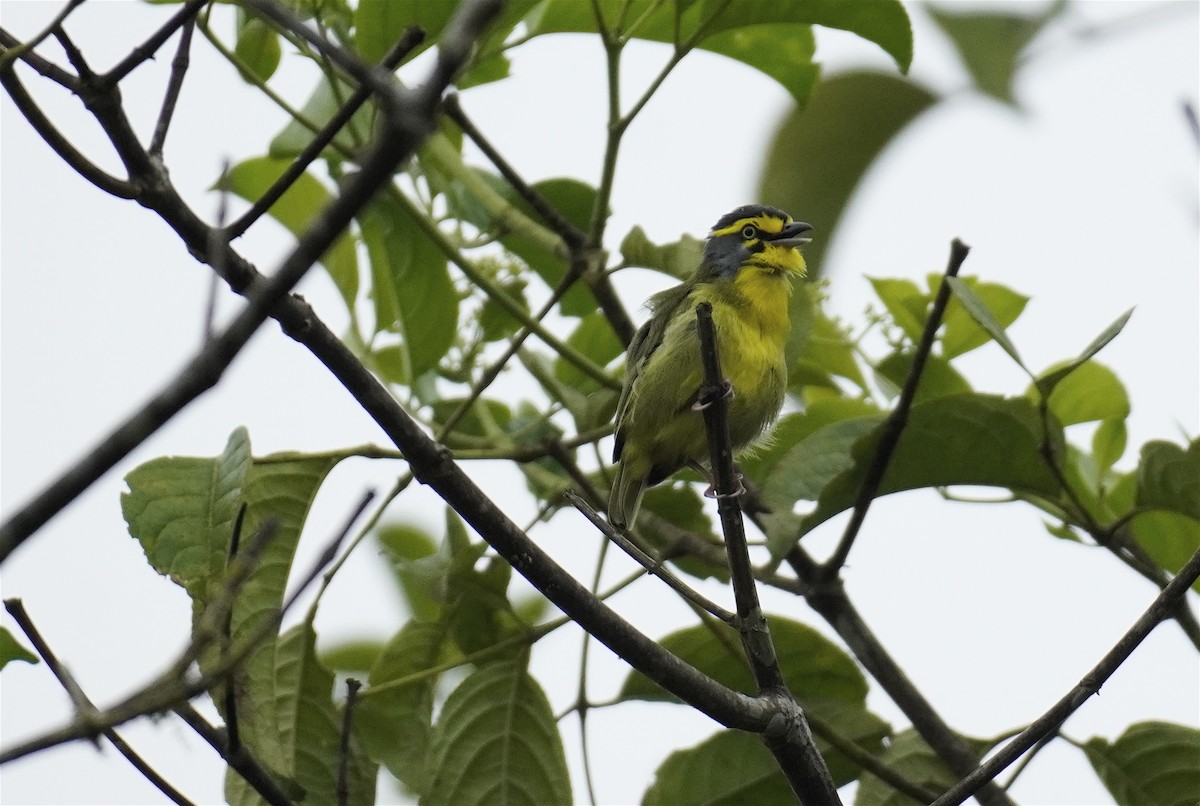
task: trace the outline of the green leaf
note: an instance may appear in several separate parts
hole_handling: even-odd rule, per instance
[[[908,80],[883,73],[853,72],[825,78],[816,88],[804,111],[793,111],[783,119],[773,138],[760,174],[758,196],[764,202],[778,206],[814,226],[817,237],[804,249],[811,277],[822,275],[824,254],[834,240],[838,224],[854,190],[875,160],[905,127],[938,99],[931,91]],[[870,13],[866,4],[842,3],[843,9]],[[780,7],[781,3],[762,3],[763,7]]]
[[[791,310],[794,332],[807,321],[811,323],[803,345],[789,371],[789,386],[794,389],[799,386],[818,386],[840,391],[833,377],[846,378],[865,391],[867,384],[857,361],[854,342],[850,334],[834,320],[828,317],[811,298],[811,286],[800,286],[794,295]],[[805,308],[811,309],[811,316],[805,314]]]
[[[1200,521],[1178,513],[1160,510],[1152,510],[1136,514],[1130,524],[1133,536],[1150,557],[1163,568],[1172,573],[1177,573],[1200,547]],[[1200,593],[1200,579],[1191,588]]]
[[[977,324],[1023,369],[1030,374],[1021,359],[1015,346],[1009,339],[1000,320],[989,308],[987,304],[964,279],[956,277],[948,277],[944,280],[948,282],[954,295]]]
[[[1011,399],[971,393],[937,398],[914,406],[880,486],[878,496],[904,490],[955,485],[996,486],[1053,498],[1061,491],[1057,478],[1042,456],[1043,433],[1041,419],[1035,407],[1025,399]],[[852,452],[846,454],[847,444],[855,433],[836,434],[822,442],[826,466],[852,464],[838,474],[821,491],[816,509],[803,519],[804,534],[832,516],[852,506],[875,451],[880,432],[876,430],[868,436],[854,442]],[[1053,430],[1049,435],[1056,456],[1064,455],[1062,429]],[[776,553],[787,548],[785,544],[771,545]],[[825,436],[819,430],[810,440]],[[828,428],[847,427],[840,423]]]
[[[938,355],[927,355],[917,387],[914,403],[919,403],[938,397],[972,391],[970,384],[947,360]],[[876,373],[890,384],[892,393],[898,395],[903,388],[913,364],[914,356],[911,351],[891,353],[876,365]]]
[[[748,65],[775,80],[790,93],[799,108],[807,106],[820,74],[819,66],[813,62],[816,47],[811,26],[799,24],[764,24],[755,26],[741,26],[725,30],[705,37],[700,44],[701,49],[722,55]],[[792,6],[774,4],[779,8],[787,9]],[[753,6],[760,7],[765,4],[754,2]]]
[[[1137,487],[1136,502],[1139,507],[1176,512],[1200,521],[1200,439],[1194,441],[1186,448],[1164,441],[1150,441],[1143,446],[1137,474]]]
[[[371,293],[376,313],[375,330],[397,333],[407,353],[409,377],[415,379],[435,367],[454,342],[458,331],[458,297],[449,273],[446,256],[427,236],[405,207],[393,198],[382,194],[359,214],[358,218],[370,259],[373,284]]]
[[[433,674],[398,685],[385,685],[429,670],[442,662],[447,642],[445,623],[423,623],[411,621],[393,636],[371,670],[369,679],[370,687],[362,692],[355,718],[359,734],[371,757],[377,759],[410,790],[420,793],[426,785],[429,771],[424,764],[433,730],[432,715],[438,675]]]
[[[434,621],[440,616],[441,609],[435,589],[430,583],[430,577],[425,567],[416,563],[437,553],[437,544],[433,537],[415,525],[397,523],[382,526],[375,535],[395,570],[397,584],[408,605],[410,611],[419,621]]]
[[[974,318],[956,298],[952,297],[947,307],[944,318],[944,332],[941,339],[941,356],[948,360],[977,348],[990,340],[989,333],[976,322]],[[967,284],[1001,327],[1006,328],[1013,324],[1027,305],[1029,298],[999,284],[982,282],[972,276],[960,279]],[[931,294],[936,294],[942,275],[935,275],[935,279],[931,284]]]
[[[241,427],[232,433],[220,458],[163,457],[142,464],[125,477],[129,491],[121,496],[122,511],[131,535],[140,542],[150,566],[185,589],[200,608],[206,605],[222,585],[236,515],[245,497],[246,478],[252,463],[248,433]],[[244,523],[241,536],[248,541],[254,533]]]
[[[1076,367],[1072,373],[1064,377],[1054,385],[1048,400],[1049,409],[1063,426],[1100,420],[1114,420],[1121,422],[1130,414],[1130,404],[1124,385],[1110,368],[1093,361],[1088,361]],[[1043,386],[1040,381],[1025,393],[1032,401],[1037,402],[1038,387]]]
[[[482,439],[497,440],[499,435],[511,429],[514,415],[507,405],[501,401],[486,397],[476,399],[454,427],[452,434]],[[440,400],[432,405],[433,422],[440,425],[449,421],[449,417],[461,406],[465,399],[456,397]],[[454,443],[448,437],[447,442]]]
[[[1083,748],[1088,760],[1119,806],[1194,806],[1200,787],[1200,731],[1182,725],[1156,721],[1148,721],[1131,725],[1113,744],[1099,737],[1089,740]]]
[[[616,335],[606,316],[597,310],[582,318],[579,324],[567,339],[567,344],[573,347],[598,366],[603,367],[625,352],[625,348]],[[589,394],[602,388],[598,381],[587,375],[574,364],[560,357],[555,360],[555,377],[562,383],[585,394]]]
[[[861,706],[866,702],[867,683],[856,663],[841,648],[809,626],[778,616],[769,616],[768,623],[778,654],[779,664],[789,688],[803,705],[810,700],[829,701]],[[661,646],[722,684],[739,691],[752,693],[756,690],[737,632],[722,624],[711,629],[703,625],[685,628],[659,640]],[[618,700],[677,701],[675,697],[648,679],[639,671],[629,673],[618,695]]]
[[[581,229],[586,230],[596,201],[596,190],[585,183],[569,178],[556,178],[537,182],[533,186],[547,202],[570,222]],[[541,244],[516,232],[502,234],[501,241],[505,248],[522,259],[551,287],[556,287],[565,276],[567,267],[563,259],[547,251]],[[577,284],[562,297],[559,307],[564,315],[580,317],[596,311],[596,302],[584,285]],[[518,199],[515,203],[537,221],[537,217],[524,201]]]
[[[794,802],[795,795],[771,754],[757,737],[742,732],[726,730],[718,733],[696,746],[673,752],[657,769],[654,781],[642,800],[644,806],[738,806],[744,804],[778,804]]]
[[[357,737],[350,738],[346,782],[348,795],[344,801],[339,801],[338,780],[341,757],[342,710],[332,699],[334,675],[320,663],[315,651],[316,635],[310,620],[293,627],[280,636],[275,649],[275,673],[273,691],[277,721],[274,726],[262,726],[257,733],[273,744],[273,756],[285,758],[284,774],[303,788],[306,803],[344,802],[356,806],[374,805],[378,765],[368,759]],[[226,778],[226,796],[229,804],[259,804],[262,798],[237,773],[229,768]],[[255,749],[256,753],[264,751],[261,742]],[[239,725],[246,727],[239,713]]]
[[[336,672],[362,676],[374,665],[384,648],[380,641],[369,639],[352,640],[343,641],[325,649],[320,654],[320,662],[327,668]]]
[[[21,661],[32,664],[40,663],[38,657],[21,645],[7,628],[0,627],[0,669],[6,667],[10,662]]]
[[[1012,86],[1015,74],[1021,63],[1020,57],[1028,43],[1052,20],[1060,14],[1066,6],[1066,2],[1055,2],[1040,13],[1031,15],[1013,15],[990,12],[972,12],[952,11],[927,4],[922,6],[954,44],[973,79],[977,89],[1006,103],[1016,105],[1012,93]]]
[[[739,465],[746,475],[764,485],[771,477],[775,469],[794,447],[824,426],[847,419],[880,415],[880,410],[868,401],[852,398],[834,398],[814,401],[802,412],[788,414],[781,418],[771,432],[768,440],[751,453],[740,458]]]
[[[881,46],[905,71],[912,57],[911,27],[902,5],[894,0],[860,0],[854,3],[820,0],[802,3],[762,3],[755,0],[706,0],[689,4],[682,12],[678,27],[680,39],[698,38],[697,47],[734,58],[778,80],[803,107],[815,77],[811,24],[847,30]],[[644,0],[625,5],[619,0],[604,0],[598,7],[608,26],[620,18],[632,27],[620,31],[620,35],[661,42],[677,42],[674,4],[652,4]],[[568,0],[551,0],[542,4],[527,19],[530,36],[559,32],[597,32],[597,22],[591,5]]]
[[[520,662],[508,661],[481,666],[450,694],[440,714],[434,730],[428,758],[429,784],[420,801],[423,806],[466,806],[502,803],[563,804],[573,802],[561,738],[546,695]]]
[[[640,226],[635,226],[621,242],[620,251],[623,260],[628,264],[657,270],[680,280],[686,280],[695,272],[703,257],[704,241],[684,233],[678,241],[661,245],[657,245],[650,241]]]
[[[652,512],[673,526],[689,532],[714,545],[723,547],[723,542],[713,531],[713,521],[703,512],[703,502],[693,485],[676,485],[664,484],[647,490],[642,503],[643,511]],[[693,556],[684,555],[671,558],[671,563],[686,573],[699,578],[714,578],[724,581],[729,579],[728,569],[721,567],[716,567]],[[669,555],[669,549],[676,545],[677,533],[669,529],[660,529],[649,522],[639,526],[641,536],[651,547]]]
[[[297,180],[267,212],[294,235],[302,234],[314,218],[332,199],[331,193],[312,175],[304,173]],[[218,188],[227,190],[250,202],[257,201],[283,173],[290,164],[291,160],[260,157],[247,160],[233,167],[218,184]],[[321,261],[341,294],[349,309],[353,310],[358,290],[358,268],[353,239],[343,232],[322,257]]]
[[[302,117],[318,129],[328,123],[354,91],[353,85],[339,79],[335,86],[323,74],[300,112]],[[352,117],[348,124],[342,128],[321,154],[322,158],[336,162],[344,159],[342,152],[355,153],[371,139],[373,133],[374,106],[369,100]],[[314,131],[308,126],[293,118],[271,141],[268,147],[269,156],[276,159],[289,160],[300,154],[314,138]]]
[[[1101,473],[1107,472],[1124,454],[1127,443],[1127,428],[1123,417],[1103,419],[1093,434],[1092,441],[1092,453],[1098,468]]]
[[[240,6],[237,13],[238,22],[237,37],[234,52],[251,71],[256,76],[263,81],[270,79],[279,65],[281,57],[281,50],[278,35],[274,29],[261,18],[247,14]]]
[[[1090,359],[1120,333],[1132,314],[1134,309],[1130,309],[1113,323],[1092,342],[1080,355],[1070,362],[1050,372],[1037,379],[1037,386],[1042,395],[1049,395],[1061,381]]]
[[[895,278],[867,278],[894,321],[914,344],[919,340],[924,329],[931,297],[923,291],[911,280]]]
[[[274,755],[278,748],[275,689],[276,643],[272,634],[261,640],[260,631],[281,607],[294,552],[311,503],[329,470],[340,460],[326,455],[281,454],[251,460],[248,434],[241,427],[232,434],[221,458],[164,457],[142,464],[125,478],[130,491],[122,496],[122,509],[131,534],[140,542],[151,565],[186,589],[193,600],[193,630],[200,628],[205,607],[223,587],[234,520],[241,506],[246,507],[240,545],[242,551],[268,523],[276,526],[250,576],[235,599],[228,619],[230,646],[238,647],[255,638],[259,643],[232,675],[242,739],[271,769],[286,770],[287,759]],[[202,671],[210,671],[219,659],[215,647],[199,658]],[[221,710],[224,698],[216,693],[214,700]]]
[[[354,43],[359,55],[367,62],[373,64],[379,63],[394,43],[398,41],[410,25],[418,25],[426,35],[424,41],[415,48],[409,58],[423,51],[434,44],[455,9],[455,4],[448,2],[429,2],[425,0],[359,0],[354,16]]]
[[[879,757],[888,767],[913,782],[938,792],[944,791],[957,782],[959,777],[950,771],[914,730],[908,729],[894,736],[889,747]],[[863,773],[854,802],[855,806],[908,806],[919,803],[908,796],[899,793],[880,779],[868,773]],[[994,743],[989,741],[968,738],[967,742],[981,757]]]

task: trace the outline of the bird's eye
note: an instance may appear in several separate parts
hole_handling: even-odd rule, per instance
[[[749,240],[758,236],[758,230],[753,225],[747,225],[742,230],[742,235],[744,239]]]

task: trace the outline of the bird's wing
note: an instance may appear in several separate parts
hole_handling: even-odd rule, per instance
[[[669,321],[691,290],[691,284],[685,283],[658,293],[651,297],[648,303],[653,313],[650,319],[638,329],[628,347],[626,361],[626,376],[615,414],[615,421],[618,425],[615,437],[613,461],[619,461],[624,441],[624,433],[620,426],[625,419],[626,411],[632,398],[631,391],[645,363],[661,344]]]

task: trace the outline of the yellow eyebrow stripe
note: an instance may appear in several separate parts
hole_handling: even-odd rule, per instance
[[[756,216],[741,219],[722,229],[712,231],[710,236],[715,237],[737,233],[745,226],[752,225],[756,227],[761,231],[768,234],[778,234],[787,223],[791,223],[790,219],[786,222],[773,216]]]

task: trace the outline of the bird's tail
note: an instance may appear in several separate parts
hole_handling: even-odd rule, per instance
[[[629,462],[622,461],[616,468],[615,476],[610,493],[609,508],[609,519],[613,526],[619,529],[626,529],[636,518],[646,487],[646,475],[633,472]]]

